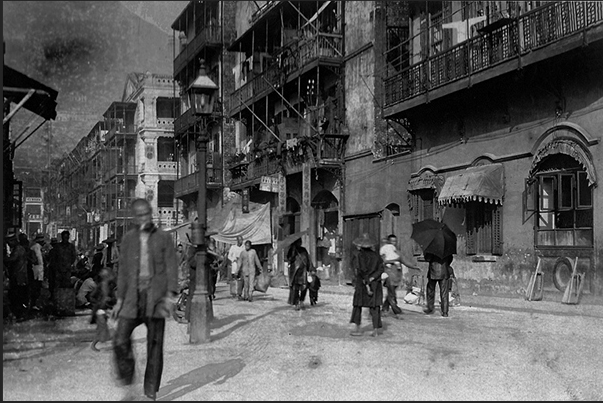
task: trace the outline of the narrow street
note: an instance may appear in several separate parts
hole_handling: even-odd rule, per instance
[[[599,305],[565,305],[552,301],[528,302],[522,299],[466,297],[462,305],[453,307],[449,318],[423,314],[419,306],[403,305],[403,319],[383,318],[383,334],[375,338],[369,336],[371,327],[367,309],[363,317],[364,337],[350,337],[351,287],[325,284],[319,295],[318,305],[297,312],[286,304],[287,289],[271,287],[266,294],[257,293],[253,304],[229,298],[227,284],[219,283],[210,344],[189,345],[186,325],[167,321],[164,372],[158,400],[505,400],[603,400],[603,385],[600,381],[600,364],[603,360],[603,351],[595,347],[603,343],[603,307]],[[51,325],[18,324],[25,333],[16,334],[16,328],[4,330],[3,400],[119,400],[123,393],[113,380],[110,347],[102,344],[100,353],[88,348],[95,330],[84,314],[60,320]],[[138,375],[142,372],[146,353],[144,326],[135,331]],[[23,351],[25,343],[18,347],[17,339],[29,341],[29,351]]]

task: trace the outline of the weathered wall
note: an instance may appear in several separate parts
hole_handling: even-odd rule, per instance
[[[356,51],[374,40],[374,17],[373,2],[355,2],[345,2],[345,55],[353,55],[345,62],[345,87],[346,109],[346,123],[351,133],[347,143],[347,151],[348,155],[371,148],[374,140],[374,125],[375,120],[373,104],[375,59],[373,47],[354,55]]]
[[[540,147],[556,137],[568,136],[585,145],[592,155],[599,182],[603,171],[603,151],[600,144],[603,125],[603,77],[600,73],[603,59],[603,45],[593,43],[587,47],[524,69],[457,92],[443,99],[434,100],[408,113],[416,139],[416,150],[411,156],[403,156],[387,162],[374,163],[372,154],[346,162],[346,213],[375,211],[385,206],[390,200],[405,201],[406,197],[396,191],[400,187],[404,194],[409,178],[408,172],[419,173],[421,169],[430,168],[445,177],[457,174],[479,158],[484,157],[503,164],[505,171],[505,192],[503,208],[503,255],[478,261],[474,257],[465,255],[465,238],[464,209],[448,208],[443,209],[443,218],[459,236],[457,253],[453,266],[467,292],[488,293],[523,293],[536,264],[532,220],[522,224],[522,191],[535,154]],[[603,193],[600,185],[593,190],[594,210],[594,258],[580,257],[578,269],[588,275],[585,291],[600,294],[603,289],[602,275],[603,211],[601,204]],[[408,203],[401,203],[401,227],[408,229],[405,234],[399,234],[400,242],[407,242],[411,231],[411,218]],[[552,289],[552,269],[558,257],[549,257],[545,259],[545,286]],[[549,129],[568,123],[568,128],[543,137]],[[370,202],[366,194],[379,195],[377,201]],[[562,107],[561,116],[557,117],[555,113],[557,105]]]

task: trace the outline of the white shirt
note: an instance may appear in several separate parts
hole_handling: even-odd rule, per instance
[[[400,258],[400,256],[396,249],[396,246],[388,243],[381,246],[379,253],[383,256],[384,254],[384,260],[396,260]]]
[[[231,261],[231,273],[236,274],[238,270],[238,259],[241,253],[245,249],[244,245],[240,245],[240,246],[235,244],[230,247],[227,258]]]

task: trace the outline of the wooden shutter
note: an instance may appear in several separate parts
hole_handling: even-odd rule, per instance
[[[524,224],[536,213],[538,208],[537,201],[537,192],[538,180],[533,180],[525,179],[524,190],[522,195],[523,203],[523,215],[522,224]]]
[[[468,203],[465,204],[466,214],[466,255],[476,255],[476,221],[475,217],[476,213],[473,205]]]
[[[492,255],[502,255],[503,251],[502,216],[502,206],[496,206],[492,211]]]

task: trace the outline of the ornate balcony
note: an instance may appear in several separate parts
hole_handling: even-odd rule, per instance
[[[519,66],[535,62],[549,55],[538,56],[538,51],[547,46],[574,36],[582,39],[574,42],[575,48],[588,41],[587,37],[588,31],[595,27],[603,25],[603,2],[550,2],[543,6],[521,15],[515,19],[509,19],[493,24],[490,29],[482,28],[480,36],[473,37],[447,50],[411,66],[384,80],[386,116],[416,105],[409,100],[417,96],[448,85],[463,78],[472,77],[472,83],[487,79],[485,75],[480,78],[479,73],[497,67],[501,69],[499,75],[514,70]],[[599,28],[596,33],[599,37],[603,36]]]

